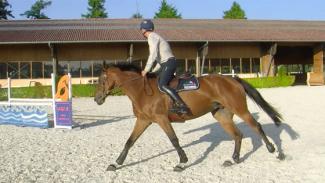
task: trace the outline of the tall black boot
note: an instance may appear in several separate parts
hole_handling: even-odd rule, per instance
[[[187,106],[177,93],[175,90],[166,86],[162,86],[161,88],[171,97],[174,102],[173,108],[169,111],[182,114],[189,114],[190,112],[189,108]]]

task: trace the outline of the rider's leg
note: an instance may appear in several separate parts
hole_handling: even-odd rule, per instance
[[[166,62],[167,63],[162,64],[162,70],[160,73],[159,83],[160,87],[164,92],[170,96],[176,105],[173,111],[178,112],[184,114],[189,113],[189,109],[188,108],[184,102],[180,97],[175,90],[169,87],[168,88],[168,83],[171,81],[176,70],[176,61],[175,59],[171,59]]]

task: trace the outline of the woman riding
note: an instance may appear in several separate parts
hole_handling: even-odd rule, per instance
[[[149,56],[145,67],[141,74],[145,78],[146,74],[152,70],[152,72],[159,72],[159,79],[158,83],[161,90],[162,90],[171,97],[174,103],[173,107],[170,111],[182,114],[189,114],[189,109],[182,99],[180,97],[176,91],[168,86],[169,83],[172,79],[177,67],[176,60],[167,41],[162,38],[161,36],[154,32],[154,23],[150,20],[143,20],[140,25],[140,29],[143,35],[147,39],[149,46]],[[157,65],[152,69],[154,63]]]

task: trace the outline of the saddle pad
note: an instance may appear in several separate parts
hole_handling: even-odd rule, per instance
[[[195,90],[199,88],[199,83],[198,79],[194,76],[192,76],[188,78],[181,78],[180,77],[179,82],[176,89],[177,92],[182,91]]]
[[[193,76],[186,78],[179,78],[178,83],[176,89],[175,87],[171,87],[177,91],[175,92],[186,91],[195,90],[199,88],[200,86],[198,79],[193,75]],[[164,90],[163,92],[158,84],[158,86],[159,90],[164,93]]]

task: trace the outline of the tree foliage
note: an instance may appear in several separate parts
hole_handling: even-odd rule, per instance
[[[108,16],[104,6],[105,4],[105,0],[88,0],[88,13],[86,14],[82,14],[82,17],[87,18],[107,18]]]
[[[237,2],[233,2],[231,9],[227,11],[224,11],[224,15],[223,18],[226,19],[247,19],[245,13],[245,12],[240,6]]]
[[[22,14],[19,15],[24,16],[28,17],[26,18],[35,19],[49,19],[42,11],[47,8],[47,7],[51,5],[51,0],[36,0],[36,1],[32,6],[30,10],[26,11]]]
[[[143,17],[138,11],[137,13],[133,14],[131,18],[140,19],[144,18]]]
[[[9,8],[7,7],[11,8],[11,6],[8,2],[7,0],[0,0],[0,20],[2,19],[6,19],[7,21],[8,17],[10,17],[14,18],[14,17],[11,12],[13,11],[7,9]]]
[[[182,18],[180,13],[178,13],[178,10],[173,6],[169,4],[168,4],[166,0],[162,0],[161,5],[159,8],[158,12],[156,12],[154,18]]]

